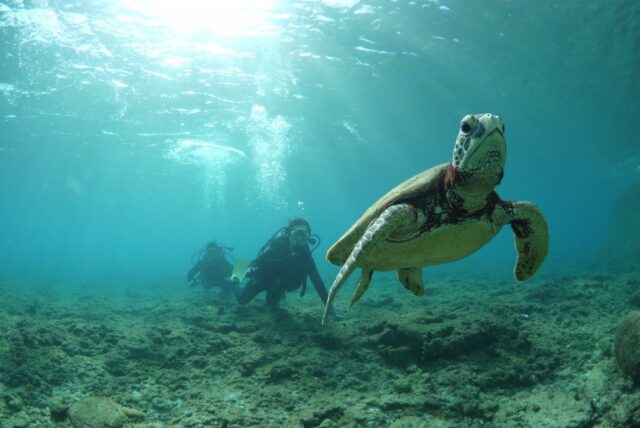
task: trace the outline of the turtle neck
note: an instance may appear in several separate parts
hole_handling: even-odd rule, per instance
[[[483,174],[469,172],[455,168],[450,164],[445,174],[444,185],[444,189],[447,200],[454,212],[459,212],[463,214],[471,214],[483,209],[485,207],[487,199],[502,178],[502,172],[492,171],[488,171]]]

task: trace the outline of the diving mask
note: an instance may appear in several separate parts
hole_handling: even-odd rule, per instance
[[[290,231],[290,239],[293,246],[301,247],[309,244],[310,236],[309,229],[302,227],[300,228],[295,228]]]

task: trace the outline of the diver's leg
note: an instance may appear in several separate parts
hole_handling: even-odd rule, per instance
[[[229,281],[223,281],[219,286],[219,292],[217,296],[219,299],[223,299],[226,300],[230,298],[233,293],[233,289],[235,285],[235,284]]]
[[[234,284],[233,289],[233,293],[237,301],[240,305],[244,305],[248,303],[258,294],[263,291],[264,291],[264,287],[261,286],[259,282],[252,278],[248,282],[244,288],[239,285]]]
[[[279,302],[284,299],[284,291],[276,290],[267,290],[266,295],[266,304],[271,307],[275,307],[278,306]]]

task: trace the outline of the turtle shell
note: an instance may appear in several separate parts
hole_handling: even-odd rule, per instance
[[[416,175],[403,182],[392,189],[372,205],[366,211],[353,225],[328,251],[326,255],[327,260],[332,263],[338,265],[343,265],[346,261],[352,250],[371,222],[379,216],[384,210],[390,206],[414,199],[421,195],[429,193],[436,190],[441,178],[445,173],[450,164],[447,163],[435,166]]]

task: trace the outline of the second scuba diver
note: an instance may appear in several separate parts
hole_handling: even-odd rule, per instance
[[[202,285],[206,290],[215,287],[220,287],[219,296],[223,297],[231,295],[233,281],[231,278],[233,266],[229,259],[231,257],[230,253],[233,249],[229,247],[220,246],[214,241],[208,243],[199,251],[192,256],[192,267],[187,274],[187,279],[191,287]]]

